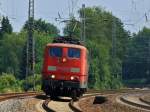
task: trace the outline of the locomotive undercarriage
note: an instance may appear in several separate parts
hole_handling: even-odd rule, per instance
[[[47,95],[48,95],[52,98],[54,99],[58,97],[59,96],[65,96],[70,97],[74,100],[77,100],[80,96],[84,95],[83,94],[86,90],[86,88],[82,88],[81,89],[80,84],[79,82],[67,81],[63,81],[49,80],[45,80],[44,82],[43,80],[42,89],[46,94]]]

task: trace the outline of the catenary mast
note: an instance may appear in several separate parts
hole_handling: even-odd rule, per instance
[[[34,81],[35,77],[34,71],[35,57],[35,50],[34,46],[35,48],[35,43],[33,35],[34,31],[34,0],[29,0],[29,4],[28,17],[28,35],[26,51],[26,79],[28,75],[32,75],[34,77],[33,80],[33,90],[35,90],[35,79]]]

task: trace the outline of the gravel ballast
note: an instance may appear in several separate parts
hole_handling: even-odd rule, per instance
[[[82,112],[147,112],[147,111],[135,109],[128,106],[123,105],[116,102],[116,100],[115,100],[118,95],[110,95],[108,96],[107,97],[108,101],[105,102],[101,104],[93,104],[94,100],[94,98],[88,98],[80,101],[79,104],[80,108],[84,111]]]
[[[30,98],[22,99],[16,98],[15,99],[5,100],[7,101],[0,102],[0,112],[35,112],[35,108],[33,106],[31,110],[31,106],[29,109],[29,107],[27,107],[31,105],[27,105],[27,103],[32,99]]]

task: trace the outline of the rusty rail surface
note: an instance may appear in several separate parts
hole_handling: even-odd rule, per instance
[[[33,96],[38,95],[43,93],[35,92],[25,92],[23,93],[12,93],[0,94],[0,102],[10,99],[14,98],[23,97],[29,96]]]
[[[150,106],[144,105],[139,104],[131,101],[123,97],[122,97],[119,99],[123,102],[132,106],[139,107],[143,109],[145,109],[149,111],[150,110]]]
[[[51,99],[49,98],[45,100],[42,105],[43,109],[47,112],[55,112],[55,111],[51,109],[48,105],[51,101]]]
[[[146,92],[150,92],[150,90],[136,89],[130,89],[126,88],[128,89],[122,89],[114,90],[116,89],[108,90],[93,90],[91,89],[87,90],[86,94],[95,93],[108,94],[122,93],[125,93],[134,92],[132,93],[141,91]]]

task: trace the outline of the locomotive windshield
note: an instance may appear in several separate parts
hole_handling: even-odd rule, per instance
[[[75,58],[80,58],[80,49],[72,48],[68,48],[68,57]]]
[[[51,47],[50,50],[50,56],[57,57],[62,57],[62,48],[58,47]]]

